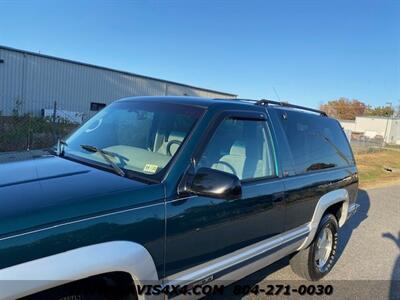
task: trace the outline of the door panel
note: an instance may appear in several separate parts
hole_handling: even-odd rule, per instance
[[[284,215],[283,196],[283,184],[278,180],[270,180],[266,182],[248,183],[243,186],[243,195],[241,199],[228,201],[209,197],[195,196],[168,202],[166,207],[167,215],[166,267],[166,276],[173,274],[229,253],[282,232]]]
[[[243,119],[236,111],[234,115],[224,114],[219,121],[215,121],[204,137],[204,148],[192,159],[196,162],[191,172],[195,172],[199,167],[215,169],[236,175],[242,182],[242,195],[240,199],[232,200],[227,200],[201,196],[191,196],[180,199],[172,199],[166,203],[167,228],[166,233],[166,277],[219,257],[283,232],[284,222],[283,182],[278,178],[278,171],[270,133],[266,121],[260,113],[249,115],[248,111]]]

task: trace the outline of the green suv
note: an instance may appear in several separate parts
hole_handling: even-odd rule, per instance
[[[161,288],[185,284],[188,289],[196,285],[234,282],[290,254],[293,271],[309,280],[319,280],[331,270],[337,258],[338,230],[356,210],[358,176],[352,151],[339,123],[322,112],[303,107],[265,100],[260,101],[209,99],[189,97],[135,97],[116,101],[101,111],[64,141],[60,140],[57,147],[33,158],[8,161],[0,165],[0,300],[24,297],[31,299],[117,299],[154,297],[157,293],[138,293],[145,286]]]

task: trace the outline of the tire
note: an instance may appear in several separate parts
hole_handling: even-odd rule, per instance
[[[330,271],[336,262],[337,247],[338,241],[338,223],[335,217],[331,214],[325,214],[323,217],[319,225],[314,239],[308,248],[301,250],[292,257],[290,261],[291,268],[296,274],[305,279],[312,281],[318,281],[330,272]]]

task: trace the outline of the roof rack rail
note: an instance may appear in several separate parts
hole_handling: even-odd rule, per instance
[[[324,116],[327,116],[327,114],[323,111],[306,107],[297,105],[291,104],[285,102],[281,102],[265,99],[261,99],[256,102],[257,105],[266,105],[266,106],[270,104],[285,107],[289,107],[302,110],[309,111],[320,114]]]

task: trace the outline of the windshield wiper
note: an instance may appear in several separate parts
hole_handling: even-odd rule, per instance
[[[64,152],[65,147],[68,147],[68,144],[62,139],[58,138],[57,143],[56,152],[58,156],[63,156],[65,151]]]
[[[103,150],[94,146],[88,145],[80,145],[82,146],[80,147],[89,152],[98,153],[104,158],[114,170],[117,174],[123,177],[125,176],[125,172],[116,164],[109,158],[110,156],[112,157],[116,156],[113,153],[106,151]]]

